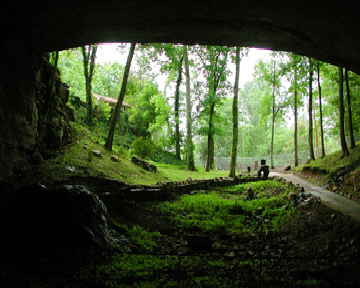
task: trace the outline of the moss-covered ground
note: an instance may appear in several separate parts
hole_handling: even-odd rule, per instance
[[[278,181],[268,180],[233,186],[191,192],[172,201],[138,202],[119,199],[117,203],[107,203],[113,226],[113,236],[116,240],[116,249],[109,255],[86,266],[81,267],[73,274],[64,276],[60,273],[50,278],[27,281],[27,287],[55,287],[74,288],[97,287],[238,287],[360,287],[359,275],[360,265],[360,226],[349,218],[326,207],[318,202],[308,201],[296,206],[288,198],[289,193],[295,192],[296,187]],[[84,128],[77,127],[76,141],[36,167],[20,180],[26,183],[37,182],[48,183],[65,181],[72,176],[94,176],[120,180],[130,184],[152,184],[164,181],[180,181],[188,179],[204,179],[227,175],[227,171],[204,172],[200,169],[190,173],[185,166],[155,163],[159,173],[148,172],[135,165],[129,160],[132,156],[129,151],[119,149],[109,152]],[[101,151],[101,158],[92,154],[92,150]],[[322,167],[328,166],[330,160],[323,159]],[[114,155],[120,159],[117,163],[110,159]],[[249,198],[250,188],[254,195]]]
[[[114,146],[113,151],[106,150],[103,145],[98,142],[96,137],[92,135],[86,127],[74,124],[74,138],[74,142],[53,153],[49,159],[34,167],[31,172],[15,180],[27,183],[39,182],[44,183],[60,182],[72,176],[88,176],[103,177],[122,181],[129,184],[143,184],[147,185],[154,184],[158,182],[175,181],[182,181],[189,178],[196,179],[209,179],[228,175],[228,171],[214,171],[206,172],[202,167],[197,167],[197,171],[188,171],[185,165],[172,165],[149,161],[152,164],[157,165],[158,173],[149,172],[137,166],[131,162],[131,151]],[[102,154],[99,158],[91,152],[94,150],[98,151]],[[116,162],[112,160],[112,156],[116,156],[120,160]]]
[[[294,186],[270,180],[195,192],[172,201],[145,203],[131,203],[131,209],[112,212],[118,215],[116,224],[126,238],[119,242],[118,252],[114,254],[105,261],[82,269],[73,280],[74,285],[81,283],[82,287],[90,287],[96,283],[97,287],[336,287],[349,287],[341,285],[358,283],[353,278],[358,276],[352,269],[357,269],[359,252],[360,233],[348,233],[356,230],[359,226],[348,218],[317,203],[295,207],[286,196],[293,190]],[[338,281],[339,275],[333,274],[336,269],[340,271],[347,270],[349,274],[346,279]],[[247,201],[249,188],[254,191],[256,198]]]
[[[360,160],[360,142],[358,142],[356,147],[354,149],[350,150],[350,155],[347,157],[343,157],[342,159],[342,155],[341,151],[338,151],[331,154],[327,155],[323,158],[319,158],[304,165],[297,168],[296,167],[296,171],[302,171],[304,168],[304,166],[312,167],[316,167],[322,170],[327,172],[327,174],[329,174],[338,170],[339,168],[350,165],[356,161]]]

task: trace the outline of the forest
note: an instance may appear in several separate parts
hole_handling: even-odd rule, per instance
[[[239,87],[241,75],[241,62],[246,58],[250,48],[238,48],[215,46],[188,46],[170,44],[124,45],[117,46],[118,54],[127,55],[127,63],[97,61],[97,50],[102,48],[95,45],[64,51],[51,53],[51,60],[58,68],[62,78],[70,87],[70,101],[76,112],[76,122],[88,125],[98,138],[98,142],[110,149],[125,149],[142,158],[155,161],[164,160],[169,162],[184,161],[190,171],[202,166],[207,171],[214,169],[237,171],[254,166],[255,161],[265,158],[272,167],[295,166],[319,158],[341,149],[346,156],[354,146],[360,131],[359,123],[360,111],[359,96],[360,78],[355,73],[314,59],[284,52],[269,52],[268,57],[256,63],[252,79]],[[163,88],[159,88],[159,74]]]

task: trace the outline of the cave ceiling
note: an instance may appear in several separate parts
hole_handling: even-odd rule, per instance
[[[121,1],[66,1],[35,2],[28,8],[13,7],[10,19],[3,20],[9,29],[17,32],[9,38],[19,37],[19,32],[29,41],[32,51],[47,51],[60,50],[97,42],[166,42],[195,44],[238,45],[250,47],[260,47],[293,52],[347,67],[355,72],[360,73],[360,39],[357,35],[360,27],[360,19],[355,2],[334,1],[322,6],[317,1],[289,1],[285,4],[275,1],[220,1],[216,0],[200,1]]]

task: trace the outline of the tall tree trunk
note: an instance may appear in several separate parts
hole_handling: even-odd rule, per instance
[[[182,70],[183,56],[182,56],[178,64],[178,75],[176,83],[175,98],[175,134],[176,154],[176,159],[181,160],[180,138],[180,116],[179,118],[180,110],[180,86],[182,79]]]
[[[58,65],[59,53],[60,52],[57,51],[49,53],[49,61],[54,67],[56,71],[58,70],[57,67]],[[48,84],[49,89],[49,93],[50,95],[54,95],[56,92],[56,73],[53,73],[49,80],[49,86]]]
[[[295,67],[294,76],[294,163],[295,167],[299,165],[298,150],[298,98],[297,79],[297,72]]]
[[[340,140],[342,152],[342,158],[348,156],[349,156],[349,149],[348,151],[345,135],[345,123],[344,118],[345,113],[344,104],[343,85],[344,77],[343,73],[343,69],[344,68],[340,67],[338,68],[339,78],[339,124]]]
[[[92,125],[92,116],[93,112],[92,103],[92,81],[95,65],[95,61],[97,49],[97,45],[90,45],[86,47],[81,47],[83,58],[84,73],[85,79],[86,96],[87,110],[87,120],[88,125]]]
[[[316,120],[317,120],[316,117],[316,113],[313,113],[313,118],[314,116],[313,122],[314,124],[315,142],[314,146],[315,150],[315,156],[316,158],[319,153],[319,135],[318,126],[317,126],[318,124]]]
[[[193,150],[194,150],[192,138],[192,118],[191,113],[192,109],[191,108],[192,106],[191,99],[190,82],[189,63],[188,57],[187,46],[184,46],[184,62],[185,66],[186,88],[186,125],[187,129],[186,144],[187,169],[191,171],[196,171],[195,167]]]
[[[55,51],[51,53],[52,58],[51,56],[52,59],[53,57],[52,61],[53,59],[53,65],[57,70],[58,65],[59,53],[59,51]]]
[[[320,129],[321,147],[321,158],[325,157],[326,153],[325,152],[324,133],[323,126],[323,122],[322,103],[322,94],[320,78],[320,64],[321,63],[317,62],[317,81],[318,85],[319,103],[320,121]]]
[[[309,152],[310,158],[311,160],[315,160],[314,148],[313,137],[313,92],[312,88],[313,78],[313,61],[310,57],[309,60],[309,88],[308,86],[309,92],[309,105],[308,109],[309,115],[309,127],[308,131],[309,135],[308,134],[309,140],[308,138],[309,144]]]
[[[235,61],[236,67],[236,71],[234,89],[234,94],[232,110],[233,118],[233,136],[232,149],[231,158],[230,171],[229,176],[231,177],[235,177],[236,173],[236,161],[237,157],[238,135],[238,94],[239,86],[240,64],[240,47],[236,47],[236,57]]]
[[[115,130],[115,129],[120,112],[123,102],[125,96],[127,83],[130,69],[132,60],[134,53],[136,45],[136,43],[131,43],[131,44],[126,64],[124,71],[121,89],[118,98],[115,108],[113,111],[110,122],[108,136],[105,144],[105,148],[110,151],[112,150],[113,141]]]
[[[214,134],[213,119],[215,111],[215,104],[214,102],[210,104],[209,118],[208,135],[208,147],[207,145],[208,150],[208,154],[206,166],[206,171],[208,171],[213,170],[215,165],[214,156]]]
[[[212,69],[211,74],[208,85],[209,87],[208,93],[209,105],[209,110],[208,131],[207,154],[207,158],[206,167],[205,171],[209,171],[214,169],[215,164],[214,153],[215,148],[214,137],[214,127],[213,125],[215,109],[215,103],[216,93],[218,82],[216,73],[217,69],[219,54],[215,55],[210,53],[210,64]]]
[[[345,68],[345,77],[346,89],[346,93],[348,113],[348,126],[350,138],[350,147],[351,149],[355,148],[356,145],[354,135],[353,129],[352,114],[352,109],[350,88],[348,76],[348,70],[349,69]]]
[[[271,137],[270,156],[270,162],[272,170],[274,167],[273,151],[274,149],[274,141],[275,125],[276,109],[275,104],[276,106],[275,96],[276,82],[275,84],[276,78],[275,72],[276,66],[275,59],[273,62],[273,72],[272,98],[272,132]]]
[[[59,52],[60,51],[56,51],[55,54],[54,67],[57,68],[58,66]]]

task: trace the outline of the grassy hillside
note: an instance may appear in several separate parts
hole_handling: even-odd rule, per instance
[[[61,151],[57,151],[56,156],[41,163],[36,171],[36,176],[32,176],[38,179],[45,180],[45,182],[60,181],[71,176],[96,176],[109,178],[123,181],[129,184],[154,184],[158,182],[169,181],[178,181],[185,180],[189,177],[193,179],[205,179],[228,175],[228,171],[216,171],[206,172],[201,168],[196,171],[187,171],[185,165],[174,165],[151,162],[152,164],[156,165],[158,169],[158,173],[151,173],[135,165],[130,161],[131,157],[130,152],[126,150],[120,150],[115,147],[114,151],[107,151],[103,145],[96,143],[96,137],[92,136],[88,130],[81,126],[77,126],[75,130],[75,142],[65,147]],[[93,154],[92,150],[96,150],[101,153],[101,157],[98,157]],[[111,160],[111,156],[115,156],[120,160],[116,162]]]
[[[299,167],[295,170],[310,181],[318,185],[323,185],[329,190],[335,192],[348,198],[360,202],[360,186],[358,185],[360,176],[360,143],[357,143],[357,146],[349,152],[352,153],[347,157],[341,158],[341,152],[339,151],[326,156],[322,159],[318,159],[307,164]]]
[[[360,142],[358,142],[356,147],[354,149],[350,150],[350,156],[342,158],[341,157],[342,154],[341,151],[338,151],[328,155],[326,157],[317,159],[316,160],[302,166],[299,168],[302,170],[306,167],[317,167],[322,170],[326,171],[327,173],[331,173],[337,170],[342,167],[350,165],[356,161],[360,161]]]

